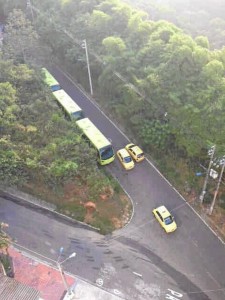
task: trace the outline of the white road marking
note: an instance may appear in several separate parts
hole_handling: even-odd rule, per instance
[[[135,275],[139,276],[137,277],[142,277],[142,274],[140,274],[136,272],[133,271],[132,273]]]
[[[102,278],[98,278],[96,281],[96,283],[99,287],[103,286],[104,281],[103,280]]]
[[[206,272],[211,279],[216,283],[217,287],[220,287],[218,288],[222,287],[220,285],[216,280],[211,274],[211,273],[207,271],[208,272]]]
[[[166,297],[164,298],[171,300],[178,300],[182,298],[183,298],[183,294],[182,294],[171,289],[169,289],[167,290],[171,293],[170,294],[166,294]],[[174,297],[175,296],[177,297]]]
[[[114,294],[119,295],[121,295],[121,292],[119,290],[115,289],[113,290]]]

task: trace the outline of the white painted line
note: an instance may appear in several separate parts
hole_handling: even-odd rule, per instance
[[[140,274],[136,272],[133,271],[132,273],[135,275],[139,276],[137,277],[142,277],[142,274]]]
[[[98,278],[96,281],[96,283],[99,287],[103,286],[103,282],[104,283],[102,278]]]
[[[115,289],[113,290],[114,294],[119,295],[121,295],[121,292],[119,290]]]
[[[211,273],[207,271],[207,273],[206,271],[207,275],[211,278],[211,280],[215,281],[214,282],[217,286],[219,289],[221,287],[219,283],[217,281],[212,275]]]

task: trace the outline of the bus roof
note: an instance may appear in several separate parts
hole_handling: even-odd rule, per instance
[[[100,149],[107,146],[111,145],[110,141],[106,138],[94,124],[88,118],[84,118],[76,122],[76,123],[78,126],[84,133],[92,143],[97,149]]]
[[[47,85],[51,87],[52,86],[59,85],[58,81],[56,80],[46,68],[42,68],[42,70],[44,74],[45,77],[44,80]]]
[[[61,89],[62,90],[60,90],[53,92],[53,96],[54,95],[56,99],[61,105],[69,114],[73,114],[74,113],[82,110],[74,101],[65,91]]]

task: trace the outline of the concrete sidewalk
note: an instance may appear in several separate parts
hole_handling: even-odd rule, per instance
[[[15,279],[19,282],[23,283],[38,290],[41,294],[41,298],[44,300],[59,300],[68,299],[73,300],[77,299],[84,300],[121,300],[121,298],[117,296],[99,288],[98,287],[65,272],[66,281],[68,285],[74,293],[75,296],[71,298],[66,293],[64,285],[62,279],[61,275],[58,269],[52,267],[44,262],[38,260],[24,252],[22,252],[13,247],[9,247],[9,253],[13,261]]]

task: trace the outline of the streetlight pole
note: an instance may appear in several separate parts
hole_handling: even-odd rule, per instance
[[[58,262],[57,261],[57,266],[60,272],[60,276],[61,275],[64,286],[69,295],[71,294],[71,291],[67,283],[63,269],[60,263]]]
[[[225,167],[225,156],[222,161],[223,161],[222,167],[221,170],[219,179],[217,185],[216,189],[214,193],[214,197],[211,205],[209,211],[209,215],[211,215],[213,211],[215,204],[219,189],[221,181],[222,181],[222,178]]]
[[[206,193],[206,188],[208,181],[209,176],[211,167],[212,167],[214,154],[215,152],[215,148],[216,150],[215,144],[214,147],[213,145],[209,151],[210,155],[210,160],[206,175],[205,180],[204,182],[202,191],[199,197],[200,201],[201,205],[202,204]]]
[[[57,261],[56,262],[58,268],[60,272],[60,276],[61,275],[64,286],[68,294],[68,295],[72,295],[74,294],[70,289],[66,280],[66,279],[63,269],[62,264],[69,259],[75,257],[76,255],[76,254],[74,251],[71,255],[61,262],[60,261],[61,255],[64,249],[63,248],[62,246],[60,249],[60,253]]]
[[[86,57],[87,66],[89,79],[90,91],[91,95],[93,95],[92,81],[90,69],[89,60],[87,45],[86,39],[84,39],[82,45],[81,44],[82,48],[84,48],[85,49]]]

